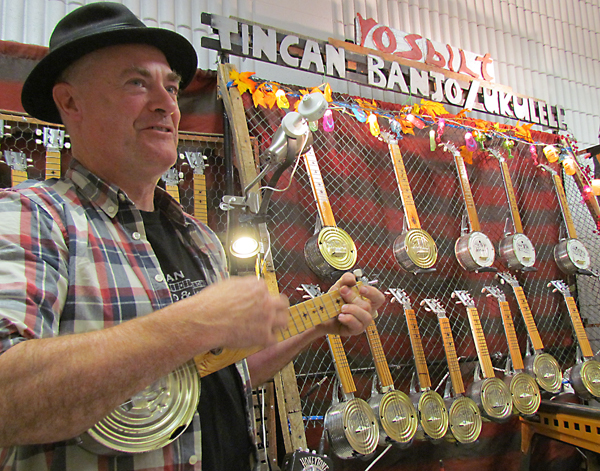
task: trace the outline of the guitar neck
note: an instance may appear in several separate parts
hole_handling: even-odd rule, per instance
[[[456,352],[456,350],[450,325],[448,317],[438,317],[442,337],[452,385],[455,395],[459,395],[464,393],[465,389]]]
[[[570,316],[573,328],[579,344],[583,357],[587,359],[594,356],[588,337],[582,322],[581,317],[574,299],[572,296],[565,296],[565,300]]]
[[[292,306],[288,309],[290,316],[287,327],[279,330],[277,336],[278,342],[303,332],[310,328],[335,317],[341,312],[341,306],[345,303],[338,291],[334,291]],[[261,349],[261,347],[242,349],[225,349],[220,352],[206,352],[193,358],[200,376],[205,376],[243,359]],[[361,283],[359,283],[351,289],[357,294]]]
[[[471,231],[480,231],[480,225],[468,177],[463,157],[457,152],[454,157],[462,193],[469,221]]]
[[[566,226],[569,238],[573,239],[577,238],[576,230],[574,224],[568,205],[564,188],[560,176],[555,173],[552,176],[554,184],[555,189],[557,194],[562,215]]]
[[[330,348],[334,361],[335,369],[343,390],[345,394],[350,394],[356,392],[356,388],[341,339],[340,335],[333,335],[329,334],[327,337]]]
[[[520,286],[513,286],[513,290],[515,294],[520,311],[522,315],[530,338],[534,348],[536,351],[543,350],[543,343],[540,336],[527,300],[523,290]]]
[[[499,305],[503,322],[505,334],[506,336],[512,363],[515,370],[524,370],[524,365],[518,341],[509,305],[507,301],[499,301]]]
[[[323,226],[328,226],[335,227],[336,223],[333,214],[330,203],[315,154],[311,146],[304,156],[305,165],[310,178],[312,188],[320,218]]]
[[[500,160],[500,167],[509,206],[511,216],[516,233],[523,233],[523,228],[520,216],[518,211],[518,207],[511,178],[509,173],[508,166],[505,160]]]
[[[45,161],[45,179],[54,178],[59,178],[61,175],[61,155],[60,151],[56,149],[48,148],[46,152]]]
[[[404,311],[408,328],[418,378],[421,390],[427,389],[431,388],[431,382],[425,357],[415,313],[413,309],[405,309]]]
[[[388,144],[394,168],[396,177],[399,187],[401,198],[406,219],[409,229],[419,229],[421,227],[407,175],[403,160],[398,144],[393,141]]]
[[[206,224],[208,223],[207,206],[206,179],[204,174],[195,172],[193,176],[194,190],[194,215],[197,219]]]
[[[483,375],[486,378],[491,378],[495,377],[492,364],[480,319],[477,309],[473,307],[467,307],[467,312],[474,340],[479,360]]]
[[[381,339],[374,321],[373,321],[367,326],[366,333],[372,356],[373,356],[375,366],[378,377],[383,388],[388,388],[393,386],[393,381],[387,360],[382,346]]]

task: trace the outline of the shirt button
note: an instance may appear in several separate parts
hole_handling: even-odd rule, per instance
[[[132,236],[134,240],[138,240],[142,237],[141,236],[139,232],[134,232],[132,235]]]
[[[115,211],[115,207],[111,205],[112,206],[108,206],[107,210],[110,214],[111,213]]]
[[[198,461],[198,457],[196,455],[192,455],[189,460],[189,464],[191,465],[195,465]]]
[[[164,280],[164,278],[162,274],[156,274],[158,275],[154,275],[156,276],[154,277],[156,281],[162,283]]]

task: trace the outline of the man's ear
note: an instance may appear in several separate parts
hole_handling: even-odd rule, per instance
[[[71,121],[76,120],[80,114],[81,110],[74,94],[74,90],[71,84],[64,82],[59,82],[53,86],[53,98],[59,112],[63,120]]]

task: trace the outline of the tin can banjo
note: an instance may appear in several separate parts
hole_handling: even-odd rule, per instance
[[[536,413],[541,403],[541,396],[539,387],[534,377],[526,372],[517,337],[509,305],[503,292],[496,286],[485,286],[482,292],[488,292],[487,296],[494,296],[498,301],[505,333],[509,350],[509,355],[505,371],[504,381],[509,387],[512,397],[512,401],[516,412],[524,416],[530,416]]]
[[[571,322],[579,348],[579,354],[576,363],[569,371],[569,381],[578,395],[585,399],[590,399],[596,397],[600,397],[600,362],[594,359],[594,355],[589,340],[582,322],[581,317],[574,299],[567,285],[561,280],[555,280],[550,282],[548,286],[553,288],[553,292],[560,292],[563,296],[568,309]]]
[[[551,393],[558,393],[562,386],[562,373],[559,365],[556,359],[551,355],[544,352],[544,347],[532,314],[529,304],[522,288],[515,277],[511,274],[506,272],[499,272],[500,281],[508,283],[512,288],[525,324],[534,354],[529,351],[524,359],[525,368],[529,373],[533,375],[541,388]]]
[[[416,438],[421,440],[427,437],[435,441],[443,439],[448,430],[449,422],[447,407],[445,401],[436,391],[431,389],[431,382],[417,322],[416,316],[408,296],[403,290],[392,288],[388,290],[403,306],[412,348],[415,364],[416,375],[419,387],[419,393],[412,384],[410,397],[419,415],[419,426],[417,430]]]
[[[495,249],[489,237],[481,231],[480,224],[475,205],[463,157],[453,143],[448,142],[444,145],[444,149],[452,153],[454,160],[465,205],[465,216],[468,222],[469,230],[463,222],[461,229],[461,237],[455,242],[455,254],[460,265],[467,271],[496,271],[496,269],[491,267],[495,259]]]
[[[500,168],[504,186],[507,197],[511,220],[512,218],[513,233],[505,229],[505,237],[500,241],[499,248],[500,257],[509,269],[524,270],[535,270],[534,266],[536,259],[536,255],[535,248],[530,240],[523,232],[523,225],[519,213],[513,186],[507,164],[505,159],[499,151],[495,149],[489,149],[490,153],[499,161]]]
[[[477,368],[475,374],[475,379],[468,388],[468,393],[479,406],[484,416],[493,421],[500,422],[508,420],[512,414],[513,410],[512,396],[508,387],[504,382],[495,376],[479,314],[470,294],[464,290],[455,290],[451,297],[455,298],[466,307],[468,317],[477,353],[483,379],[479,378]]]
[[[436,314],[438,319],[448,366],[450,382],[453,392],[452,398],[448,387],[444,398],[448,406],[449,428],[454,439],[460,443],[473,443],[478,439],[482,428],[482,418],[477,404],[469,397],[465,395],[465,389],[457,356],[450,323],[445,310],[437,299],[424,299],[421,304]]]

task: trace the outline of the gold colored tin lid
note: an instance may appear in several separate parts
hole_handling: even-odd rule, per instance
[[[476,441],[481,433],[482,425],[482,419],[477,404],[469,397],[460,396],[453,401],[448,412],[450,430],[455,439],[460,443],[472,443]]]
[[[399,443],[407,443],[411,441],[416,433],[418,425],[418,417],[417,412],[408,396],[404,393],[395,390],[391,390],[384,395],[381,400],[379,410],[380,421],[383,428],[389,437]]]
[[[356,262],[357,258],[357,252],[356,247],[352,239],[347,232],[337,227],[328,227],[321,228],[319,233],[318,242],[319,251],[327,263],[337,270],[348,270],[352,268]]]
[[[419,397],[418,408],[421,425],[425,434],[434,440],[443,438],[447,433],[449,422],[447,409],[444,401],[440,395],[436,392],[431,390],[427,390]]]
[[[501,380],[497,378],[486,378],[483,382],[481,389],[481,401],[482,407],[485,413],[490,419],[503,420],[509,417],[512,413],[513,406],[511,393],[507,385]]]
[[[533,377],[526,373],[520,372],[511,377],[510,388],[513,404],[518,413],[525,415],[532,415],[536,413],[541,403],[541,395],[538,385]]]
[[[367,455],[371,453],[376,449],[379,439],[379,428],[376,417],[372,409],[367,402],[359,398],[353,398],[347,402],[343,412],[343,419],[344,432],[350,446],[358,453],[363,455]]]
[[[600,397],[600,362],[592,359],[584,362],[581,368],[580,373],[582,381],[587,391],[592,395],[596,397]]]
[[[414,264],[423,269],[431,268],[437,260],[437,247],[431,235],[422,229],[410,229],[405,236],[405,240],[406,252],[408,256]]]
[[[549,354],[545,353],[541,353],[535,357],[533,364],[533,370],[536,380],[541,388],[549,392],[554,393],[559,392],[562,385],[562,373],[558,364],[555,358]]]

